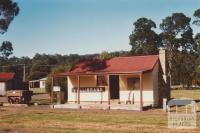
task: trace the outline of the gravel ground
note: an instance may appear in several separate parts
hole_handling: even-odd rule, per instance
[[[20,133],[16,131],[13,132],[12,130],[12,132],[8,131],[0,131],[0,133]]]
[[[7,97],[0,97],[0,103],[2,103],[7,102]],[[1,132],[0,131],[0,133],[1,133]]]

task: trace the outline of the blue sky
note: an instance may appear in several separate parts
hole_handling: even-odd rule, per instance
[[[0,42],[9,40],[13,43],[14,51],[13,55],[18,57],[25,56],[33,57],[36,53],[57,54],[86,54],[99,53],[103,51],[130,50],[129,41],[129,36],[133,28],[133,22],[142,17],[150,18],[156,22],[158,29],[155,30],[159,32],[159,24],[165,17],[170,15],[174,12],[182,12],[191,17],[195,9],[200,8],[200,0],[15,0],[18,2],[20,9],[20,13],[14,20],[5,34],[0,37]],[[199,32],[200,27],[194,27],[194,33]]]

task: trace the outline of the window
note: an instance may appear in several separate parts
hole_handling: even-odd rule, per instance
[[[140,79],[138,78],[128,78],[127,81],[127,85],[129,90],[139,90],[140,88]]]
[[[43,81],[42,82],[42,86],[45,86],[45,83],[47,82]]]
[[[96,86],[107,86],[107,80],[106,75],[97,75],[97,81]]]

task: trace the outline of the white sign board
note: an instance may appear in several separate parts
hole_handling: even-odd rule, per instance
[[[61,86],[54,86],[53,89],[54,92],[59,92],[61,90],[60,87]]]
[[[168,128],[184,129],[191,129],[196,128],[196,113],[187,113],[189,114],[181,113],[169,113],[168,116]]]
[[[197,116],[196,111],[196,105],[195,101],[194,101],[191,99],[185,99],[187,98],[183,99],[183,98],[181,99],[173,99],[168,102],[168,128],[183,129],[191,129],[196,128],[196,120]],[[178,111],[178,107],[180,107],[181,106],[186,106],[185,111],[181,110],[182,111]],[[171,111],[170,110],[170,109],[172,106],[176,106],[176,110],[175,112]],[[188,113],[188,106],[191,106],[191,112],[189,111]]]

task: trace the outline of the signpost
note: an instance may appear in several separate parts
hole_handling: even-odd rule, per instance
[[[163,111],[165,111],[166,113],[167,109],[167,98],[163,98]]]
[[[56,94],[56,98],[57,104],[61,104],[61,90],[60,86],[54,86],[53,88],[53,92],[57,93]]]

